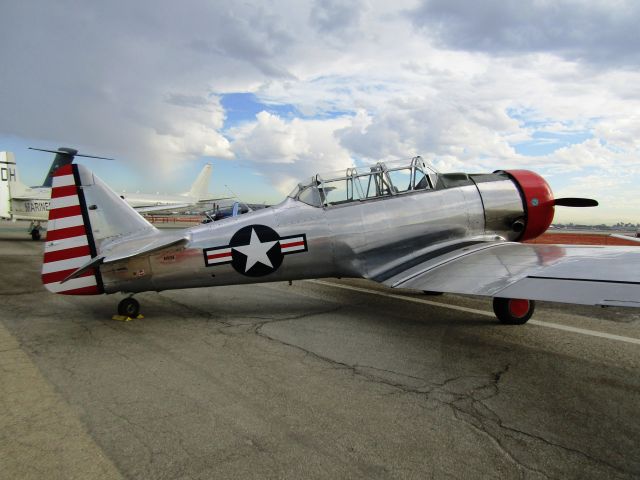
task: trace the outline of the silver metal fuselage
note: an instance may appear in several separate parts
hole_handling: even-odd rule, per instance
[[[406,266],[432,252],[441,252],[449,246],[465,241],[480,241],[498,236],[506,240],[514,240],[518,235],[512,228],[513,221],[524,214],[521,196],[516,185],[509,179],[503,177],[458,187],[415,191],[380,198],[315,208],[291,197],[276,206],[192,228],[183,232],[188,239],[184,244],[144,256],[100,266],[105,293],[153,291],[170,289],[330,277],[358,277],[378,279],[383,270],[388,273],[395,267]],[[306,251],[284,257],[282,263],[274,272],[261,276],[246,276],[229,263],[207,266],[204,250],[228,246],[233,236],[241,229],[254,225],[267,226],[281,237],[306,236]]]

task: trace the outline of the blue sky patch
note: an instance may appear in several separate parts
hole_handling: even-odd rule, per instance
[[[541,156],[550,154],[563,147],[582,143],[587,140],[593,138],[592,132],[586,131],[581,131],[561,133],[539,131],[533,133],[531,141],[521,142],[513,145],[517,153],[528,156]]]
[[[307,120],[320,119],[325,120],[354,114],[352,112],[332,107],[331,103],[318,106],[312,115],[306,114],[292,104],[264,103],[255,94],[247,92],[237,92],[235,93],[220,94],[220,101],[226,113],[226,117],[224,129],[228,129],[250,121],[254,121],[257,114],[264,111],[288,120],[298,118]]]
[[[226,118],[224,128],[227,129],[243,123],[255,120],[255,116],[262,111],[264,111],[285,118],[290,118],[294,116],[301,116],[295,106],[288,104],[273,104],[263,103],[252,93],[239,93],[229,93],[220,95],[220,100],[226,114]]]

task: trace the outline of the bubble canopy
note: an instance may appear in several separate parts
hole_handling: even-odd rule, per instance
[[[312,206],[321,207],[382,198],[435,188],[439,174],[435,168],[425,163],[421,157],[417,156],[407,161],[379,162],[372,166],[348,168],[344,170],[313,175],[307,183],[300,183],[288,196],[292,198]]]

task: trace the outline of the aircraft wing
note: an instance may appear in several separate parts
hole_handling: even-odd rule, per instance
[[[197,204],[191,203],[183,203],[179,204],[170,204],[160,205],[144,206],[140,206],[132,207],[139,213],[149,213],[156,212],[173,211],[180,210],[192,207]]]
[[[505,242],[484,242],[476,245],[464,245],[457,249],[435,256],[431,255],[421,262],[404,269],[396,267],[389,275],[374,279],[392,287],[508,298],[517,298],[594,305],[621,306],[640,306],[640,248],[633,246],[628,247],[528,244]]]
[[[158,205],[144,205],[132,207],[138,212],[141,213],[151,213],[169,211],[173,211],[182,210],[195,207],[200,208],[204,204],[222,200],[230,199],[234,197],[219,197],[221,198],[202,199],[195,202],[188,202],[172,204]]]
[[[215,201],[227,200],[232,199],[237,197],[211,197],[209,198],[200,198],[197,203],[201,204],[204,203],[217,202]]]

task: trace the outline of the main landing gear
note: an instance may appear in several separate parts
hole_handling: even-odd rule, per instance
[[[132,319],[137,318],[140,312],[140,305],[138,301],[132,297],[128,297],[119,302],[118,307],[118,315]]]
[[[532,317],[535,307],[535,302],[532,300],[519,299],[497,298],[497,297],[493,299],[493,309],[496,316],[502,324],[519,325],[526,323]]]
[[[525,324],[529,320],[533,314],[535,309],[535,303],[533,300],[501,298],[497,297],[493,299],[493,307],[494,313],[499,321],[504,324],[515,325]],[[444,292],[430,291],[426,290],[422,292],[426,295],[435,296],[442,295]]]
[[[32,221],[29,227],[29,232],[31,236],[32,240],[37,241],[41,239],[41,232],[42,226],[41,228],[40,222],[34,222]]]

